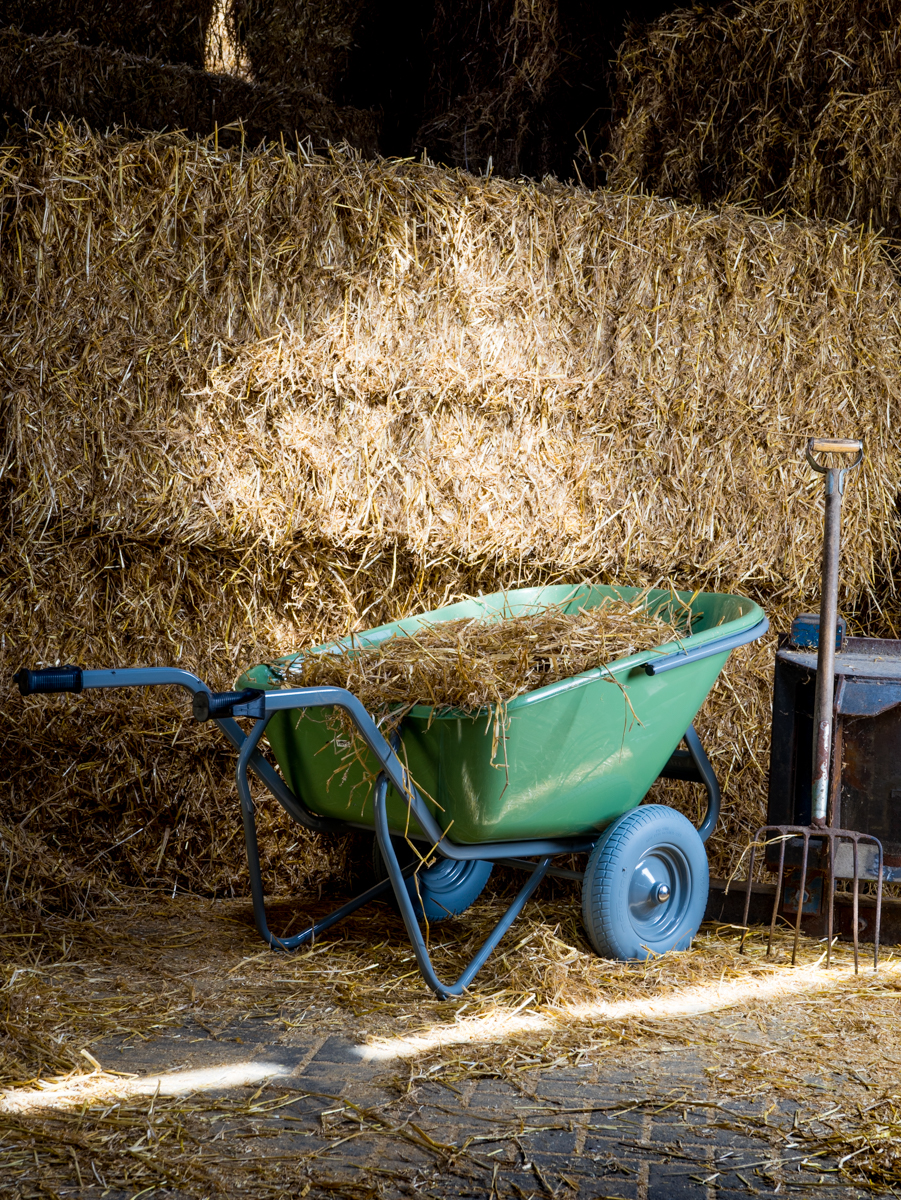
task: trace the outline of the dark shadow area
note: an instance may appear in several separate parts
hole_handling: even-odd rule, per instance
[[[29,34],[72,34],[83,44],[116,48],[134,54],[159,58],[167,62],[182,63],[199,68],[203,67],[206,36],[216,0],[69,0],[0,0],[0,26],[10,26]]]

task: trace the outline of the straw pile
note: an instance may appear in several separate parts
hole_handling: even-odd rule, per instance
[[[678,10],[645,29],[635,29],[620,48],[617,64],[617,124],[613,128],[610,185],[622,188],[637,183],[650,190],[697,202],[740,201],[837,220],[853,220],[900,235],[898,178],[901,173],[901,127],[897,118],[901,59],[898,4],[890,0],[759,0],[755,3]]]
[[[182,65],[171,65],[111,49],[84,45],[67,35],[37,37],[11,29],[0,29],[0,110],[14,123],[27,113],[40,119],[77,118],[100,130],[121,125],[153,130],[180,129],[191,135],[212,136],[223,146],[270,139],[294,144],[299,139],[309,139],[318,149],[330,142],[345,141],[366,153],[375,152],[378,128],[376,114],[335,107],[317,96],[295,92],[291,96],[228,74],[214,74]]]
[[[617,108],[608,178],[613,187],[640,186],[700,203],[745,202],[838,221],[857,221],[899,237],[899,187],[901,134],[896,108],[901,74],[900,7],[889,0],[814,0],[762,0],[749,4],[672,12],[647,28],[634,30],[619,49],[617,65]]]
[[[693,612],[676,597],[649,608],[647,594],[641,593],[631,601],[607,599],[597,607],[567,614],[556,604],[492,621],[466,618],[435,622],[423,620],[416,629],[373,645],[361,644],[352,636],[341,644],[303,655],[274,668],[288,686],[334,686],[349,689],[386,728],[396,728],[417,703],[442,711],[452,709],[470,713],[486,711],[493,730],[493,750],[495,754],[506,718],[506,706],[516,696],[605,665],[613,661],[690,635]]]
[[[156,57],[167,62],[188,64],[196,68],[203,68],[206,37],[216,0],[79,0],[74,4],[69,0],[0,0],[0,26],[12,26],[31,34],[72,34],[83,43],[117,48],[136,55]]]
[[[890,601],[897,540],[899,346],[896,285],[878,239],[860,230],[764,220],[731,208],[715,215],[647,197],[475,178],[414,164],[225,150],[167,135],[138,141],[90,136],[47,128],[3,148],[0,168],[3,439],[8,520],[3,545],[1,671],[60,660],[92,665],[179,663],[224,688],[244,666],[484,590],[578,579],[749,592],[772,610],[815,602],[820,540],[820,486],[802,460],[809,433],[865,437],[868,467],[845,498],[844,606],[849,615]],[[2,751],[10,814],[62,858],[117,880],[221,891],[243,886],[230,757],[170,699],[126,693],[27,703],[7,693]],[[729,693],[704,716],[735,821],[755,824],[765,759],[766,707],[735,709]],[[332,845],[300,837],[276,883],[322,880],[334,861]],[[299,837],[266,808],[266,858],[273,864]],[[731,675],[732,695],[758,697],[761,667]]]

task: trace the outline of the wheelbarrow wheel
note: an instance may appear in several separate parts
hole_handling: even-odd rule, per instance
[[[492,871],[493,862],[484,860],[472,860],[462,861],[440,858],[433,866],[419,870],[406,884],[419,920],[426,919],[431,923],[462,914],[480,895]],[[414,861],[415,853],[403,838],[392,838],[392,844],[402,869]],[[373,848],[373,869],[377,882],[387,878],[388,872],[376,838]],[[389,897],[392,903],[396,903],[392,892]]]
[[[704,917],[709,889],[709,870],[705,848],[695,828],[682,814],[664,805],[643,805],[626,813],[605,830],[591,853],[583,881],[582,902],[584,925],[593,948],[603,957],[627,961],[647,959],[671,951],[688,949]]]

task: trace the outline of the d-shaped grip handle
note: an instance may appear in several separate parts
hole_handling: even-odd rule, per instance
[[[863,442],[858,439],[810,438],[806,450],[806,456],[809,463],[817,472],[826,473],[831,468],[817,461],[813,456],[818,453],[847,454],[856,453],[856,460],[844,470],[851,470],[859,465],[863,457]]]

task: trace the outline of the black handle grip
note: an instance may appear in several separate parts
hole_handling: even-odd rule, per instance
[[[192,712],[195,719],[201,721],[233,715],[232,708],[237,704],[247,703],[257,698],[263,694],[259,689],[248,688],[241,691],[213,693],[202,691],[195,693],[192,702]]]
[[[33,671],[22,669],[12,679],[18,686],[19,691],[22,696],[41,694],[66,692],[79,693],[83,691],[82,669],[72,665]]]

